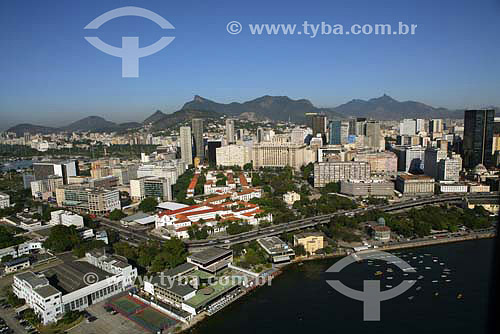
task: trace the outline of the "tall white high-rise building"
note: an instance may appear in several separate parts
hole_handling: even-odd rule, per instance
[[[181,156],[181,160],[187,165],[192,165],[193,163],[192,152],[192,141],[191,128],[188,126],[184,126],[180,127],[180,136]]]
[[[409,135],[409,136],[417,134],[416,133],[416,120],[414,119],[404,119],[400,124],[400,135]]]
[[[416,119],[416,132],[417,134],[421,132],[425,132],[425,120],[423,119]]]
[[[232,119],[226,119],[226,123],[225,121],[226,127],[226,135],[227,143],[234,143],[235,141],[235,131],[234,120]]]

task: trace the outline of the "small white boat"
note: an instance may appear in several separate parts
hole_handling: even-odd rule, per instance
[[[388,280],[392,280],[394,278],[392,277],[387,277]]]
[[[411,300],[415,297],[413,296],[408,297],[409,300]]]
[[[425,278],[423,277],[425,276],[421,275],[418,277],[416,278],[419,279],[419,280]]]
[[[452,281],[450,279],[446,279],[448,280],[445,280],[445,282],[449,282],[448,283]]]
[[[437,283],[439,281],[437,280],[433,280],[432,283]]]
[[[394,286],[390,285],[387,285],[384,287],[388,288],[392,288]]]
[[[423,288],[419,286],[419,287],[416,288],[417,291],[419,291]]]
[[[426,270],[430,270],[432,268],[430,267],[425,267]]]
[[[445,264],[441,262],[440,265],[443,266]]]

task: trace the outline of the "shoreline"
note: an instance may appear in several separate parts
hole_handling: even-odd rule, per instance
[[[414,248],[418,248],[443,244],[454,243],[462,242],[467,241],[485,239],[492,239],[496,237],[496,233],[483,233],[481,234],[477,234],[458,237],[438,239],[434,239],[410,242],[402,244],[391,244],[379,246],[376,250],[384,251]],[[341,251],[336,253],[321,255],[313,255],[309,256],[297,257],[287,264],[281,268],[285,268],[291,265],[309,261],[312,261],[346,256],[348,255],[346,251]]]
[[[482,234],[477,234],[458,237],[426,240],[399,244],[379,246],[377,250],[383,251],[403,249],[420,248],[430,246],[468,241],[487,239],[492,239],[496,237],[496,233],[480,233]],[[293,265],[298,265],[304,262],[340,258],[348,255],[346,251],[341,251],[335,253],[323,255],[317,255],[298,257],[294,259],[285,265],[283,265],[272,279],[284,273],[284,269],[291,267]],[[193,322],[175,333],[188,333],[196,327],[202,321],[209,317],[206,313],[202,313],[198,319],[195,318]],[[262,286],[257,286],[254,288],[245,292],[233,300],[228,306],[239,300],[244,302],[243,298]]]

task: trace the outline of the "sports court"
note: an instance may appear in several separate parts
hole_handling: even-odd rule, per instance
[[[129,295],[122,295],[111,300],[107,305],[111,307],[117,311],[142,327],[155,333],[162,330],[175,326],[178,322],[165,314]]]
[[[140,310],[133,314],[129,316],[129,318],[145,328],[155,332],[159,330],[168,328],[174,326],[177,322],[177,321],[168,317],[164,314],[157,310],[149,306],[145,308]]]

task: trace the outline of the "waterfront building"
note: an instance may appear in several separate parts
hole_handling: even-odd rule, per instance
[[[295,251],[290,247],[283,241],[279,238],[275,236],[270,236],[272,237],[258,238],[257,242],[267,254],[271,263],[281,263],[288,262],[295,257]]]
[[[389,227],[387,226],[383,226],[377,225],[371,227],[373,237],[375,240],[384,241],[389,241],[391,237],[391,231]]]
[[[495,113],[495,109],[485,109],[481,110],[466,110],[464,120],[464,136],[463,140],[464,160],[464,168],[471,169],[480,163],[486,167],[490,167],[494,166],[492,153],[493,147],[494,119]]]
[[[205,271],[212,274],[215,274],[225,268],[232,263],[233,259],[233,252],[232,250],[220,247],[212,247],[205,250],[198,252],[192,254],[187,257],[187,262],[192,264],[196,266],[201,270]]]
[[[308,254],[315,254],[319,250],[323,249],[325,247],[324,236],[321,232],[306,232],[302,233],[294,234],[294,240],[293,244],[295,248],[297,245],[302,245],[307,253]]]
[[[352,162],[323,162],[314,164],[314,187],[323,187],[328,183],[351,179],[352,180],[366,180],[370,178],[371,170],[369,162],[356,161]]]

